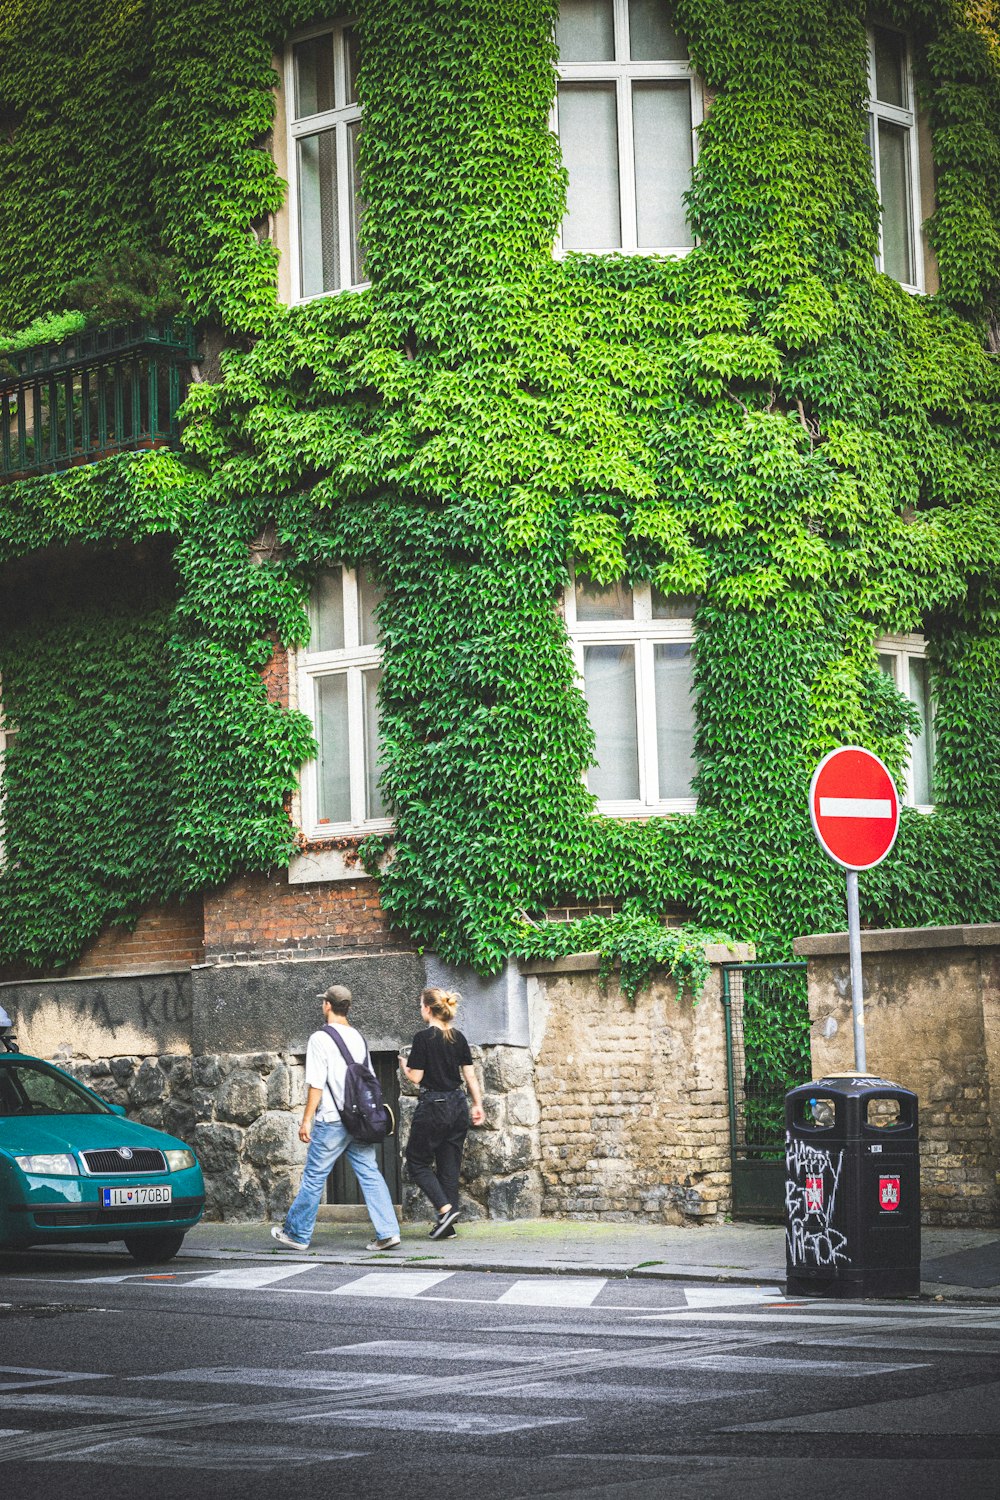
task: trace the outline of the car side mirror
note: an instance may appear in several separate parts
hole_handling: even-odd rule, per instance
[[[115,1115],[122,1117],[127,1117],[127,1112],[125,1106],[114,1103],[108,1103],[108,1107]]]

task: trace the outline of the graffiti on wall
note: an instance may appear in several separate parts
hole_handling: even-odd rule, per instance
[[[843,1164],[843,1150],[834,1151],[815,1146],[801,1140],[794,1140],[786,1133],[786,1240],[790,1265],[826,1268],[849,1264],[846,1236],[832,1225]]]

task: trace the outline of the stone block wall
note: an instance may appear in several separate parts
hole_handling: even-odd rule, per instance
[[[123,1105],[131,1118],[184,1139],[196,1150],[206,1181],[206,1217],[213,1220],[255,1221],[280,1219],[297,1191],[307,1151],[297,1136],[306,1091],[302,1054],[264,1052],[251,1054],[60,1059],[60,1063],[111,1103]],[[542,1207],[541,1175],[538,1169],[538,1109],[532,1086],[532,1061],[528,1049],[499,1046],[472,1049],[485,1102],[486,1124],[470,1132],[466,1145],[462,1204],[467,1217],[508,1219],[539,1216]],[[429,1217],[428,1204],[414,1184],[404,1182],[403,1217],[420,1220]],[[418,1096],[410,1085],[400,1101],[399,1148],[402,1155]]]
[[[862,932],[862,957],[867,1065],[869,1072],[911,1088],[918,1096],[920,1114],[922,1218],[927,1225],[968,1227],[996,1225],[1000,1211],[1000,925],[986,924],[961,927]],[[854,1052],[847,934],[824,934],[797,940],[796,952],[807,958],[814,1078],[854,1069]]]
[[[722,1216],[731,1202],[724,1023],[718,963],[752,957],[745,947],[715,952],[711,980],[697,1005],[663,977],[628,1006],[615,982],[600,988],[596,954],[533,965],[527,980],[512,964],[491,981],[457,975],[466,998],[458,1021],[470,1040],[483,1091],[486,1121],[467,1136],[462,1199],[469,1216],[508,1219],[543,1215],[695,1223]],[[186,1139],[196,1149],[205,1174],[209,1217],[257,1221],[282,1215],[298,1187],[306,1154],[296,1133],[305,1096],[303,1049],[319,1021],[316,993],[332,982],[347,982],[356,997],[352,1016],[376,1051],[393,1051],[415,1032],[415,999],[426,980],[450,981],[434,955],[351,953],[306,960],[219,964],[169,973],[98,976],[7,985],[2,998],[17,1017],[23,1046],[69,1067],[134,1118]],[[424,1219],[429,1209],[415,1187],[404,1185],[404,1215]],[[399,1146],[404,1147],[416,1097],[403,1091]]]
[[[483,1096],[485,1123],[469,1131],[464,1150],[462,1180],[462,1207],[466,1218],[517,1219],[539,1217],[542,1212],[542,1178],[540,1170],[540,1113],[534,1088],[532,1055],[527,1048],[499,1045],[471,1048]],[[404,1218],[419,1219],[428,1218],[428,1203],[416,1186],[404,1179],[403,1202]],[[403,1150],[418,1099],[416,1089],[407,1084],[401,1096],[400,1141]]]
[[[699,1002],[679,997],[674,982],[659,978],[629,1006],[615,981],[601,989],[597,954],[527,966],[535,981],[529,996],[539,1123],[543,1213],[569,1217],[627,1219],[638,1217],[676,1224],[719,1220],[730,1208],[731,1185],[724,1014],[717,966]],[[713,961],[745,959],[748,950],[712,952]]]

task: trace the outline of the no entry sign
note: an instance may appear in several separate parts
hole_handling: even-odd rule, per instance
[[[849,870],[865,870],[879,864],[892,849],[899,828],[899,799],[892,777],[884,763],[872,753],[856,747],[845,747],[830,752],[819,764],[812,778],[809,795],[809,806],[812,823],[818,842],[831,859]]]

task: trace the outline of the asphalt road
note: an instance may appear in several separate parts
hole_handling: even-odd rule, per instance
[[[371,1269],[281,1261],[191,1262],[147,1274],[113,1258],[26,1253],[0,1257],[0,1494],[33,1497],[194,1497],[276,1500],[305,1495],[507,1500],[517,1497],[741,1497],[969,1497],[1000,1494],[1000,1307],[785,1302],[777,1288],[422,1270],[373,1263]]]

